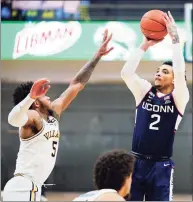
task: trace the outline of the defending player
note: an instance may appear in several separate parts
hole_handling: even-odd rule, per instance
[[[50,83],[48,79],[41,79],[34,82],[29,82],[21,85],[16,88],[13,97],[15,106],[9,114],[8,119],[9,124],[19,128],[20,147],[17,159],[14,177],[7,182],[4,189],[3,200],[6,201],[40,201],[41,187],[52,171],[54,167],[58,149],[60,135],[59,128],[59,119],[62,113],[69,105],[79,92],[84,88],[101,57],[109,53],[113,48],[108,49],[107,46],[112,37],[112,33],[109,37],[106,29],[103,39],[103,43],[93,58],[82,68],[71,82],[68,88],[63,92],[59,98],[51,102],[49,97],[46,94],[50,87]]]
[[[167,27],[168,33],[172,40],[172,50],[173,54],[172,58],[173,62],[164,62],[157,70],[155,76],[154,87],[147,81],[140,78],[135,72],[138,65],[144,53],[149,47],[154,45],[159,42],[145,39],[140,48],[131,53],[130,58],[124,66],[121,72],[121,76],[124,81],[135,97],[136,103],[136,110],[135,125],[133,137],[132,150],[137,159],[135,165],[131,190],[131,200],[136,201],[142,201],[145,195],[145,200],[158,201],[167,201],[172,200],[173,178],[173,172],[174,164],[171,159],[173,151],[173,146],[175,133],[183,116],[186,105],[189,99],[189,93],[185,78],[185,64],[178,34],[176,25],[172,16],[169,11],[164,17],[165,22]]]
[[[132,178],[132,175],[134,163],[135,158],[130,154],[127,152],[123,150],[112,150],[114,151],[106,152],[97,159],[94,168],[94,174],[93,178],[94,184],[97,190],[88,192],[85,194],[83,194],[73,200],[74,201],[125,201],[124,198],[127,195],[129,195]]]

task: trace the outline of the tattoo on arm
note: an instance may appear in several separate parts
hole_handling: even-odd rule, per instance
[[[93,72],[96,66],[100,59],[100,57],[95,57],[92,59],[81,68],[81,69],[73,80],[73,83],[82,83],[84,85],[87,83]]]
[[[179,41],[179,37],[178,34],[174,34],[176,35],[173,35],[172,42],[174,44],[181,42]]]
[[[172,26],[168,27],[168,31],[169,33],[172,37],[172,43],[175,44],[180,42],[179,36],[177,31],[177,27],[174,25],[170,25]]]

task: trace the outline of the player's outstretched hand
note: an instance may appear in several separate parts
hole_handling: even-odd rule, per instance
[[[110,41],[112,38],[112,32],[108,37],[108,30],[106,29],[104,33],[102,44],[97,52],[97,56],[100,57],[101,57],[106,55],[113,50],[113,47],[108,48],[108,45]]]
[[[141,50],[142,48],[145,52],[149,47],[156,45],[155,44],[159,43],[164,39],[159,40],[155,40],[149,39],[144,36],[144,37],[143,41],[141,45]]]
[[[173,43],[178,42],[179,42],[179,38],[177,30],[177,27],[174,19],[169,10],[167,15],[167,13],[165,13],[164,17],[164,21],[166,25],[168,33],[170,36],[173,42]]]
[[[44,78],[38,80],[36,80],[33,85],[30,91],[30,96],[32,99],[36,99],[40,97],[45,95],[51,86],[50,85],[50,81],[48,79]]]

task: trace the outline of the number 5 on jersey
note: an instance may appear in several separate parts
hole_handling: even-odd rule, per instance
[[[52,144],[53,151],[51,155],[53,157],[55,157],[56,151],[57,141],[53,141]]]
[[[149,129],[154,130],[159,130],[159,127],[154,125],[158,124],[160,121],[160,115],[156,114],[152,114],[151,117],[152,119],[156,119],[149,125]]]

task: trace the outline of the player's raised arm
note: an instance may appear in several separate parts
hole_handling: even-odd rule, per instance
[[[129,89],[130,89],[134,96],[136,101],[136,105],[138,105],[141,100],[150,89],[151,88],[151,84],[147,81],[141,78],[136,74],[136,70],[139,64],[142,57],[147,49],[152,46],[161,41],[148,40],[145,36],[143,43],[142,43],[139,48],[132,50],[127,61],[123,67],[122,71],[121,72],[121,76],[124,81]]]
[[[23,126],[32,124],[36,126],[38,130],[42,128],[41,118],[36,110],[29,110],[30,108],[37,98],[38,98],[45,95],[50,87],[49,82],[49,80],[45,79],[41,79],[36,81],[35,81],[30,91],[29,95],[15,106],[11,111],[8,116],[8,123],[13,126],[16,127],[21,127]]]
[[[114,47],[109,48],[107,47],[112,37],[112,33],[109,37],[108,34],[108,30],[105,30],[104,36],[103,38],[103,42],[99,49],[91,60],[82,67],[78,73],[72,80],[69,86],[61,95],[61,96],[54,101],[53,100],[52,106],[54,111],[59,115],[63,112],[77,95],[85,86],[90,78],[97,64],[101,58],[103,56],[108,54],[113,48]]]
[[[180,43],[179,34],[178,36],[177,27],[175,21],[170,12],[168,12],[168,15],[166,14],[165,13],[164,20],[165,21],[168,33],[170,36],[172,40],[172,58],[173,62],[174,82],[174,89],[173,93],[176,104],[179,110],[183,115],[185,108],[185,107],[189,99],[189,93],[185,77],[185,63],[182,50]]]

